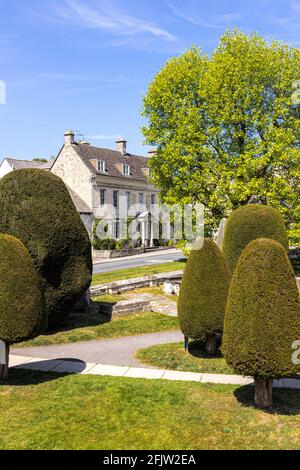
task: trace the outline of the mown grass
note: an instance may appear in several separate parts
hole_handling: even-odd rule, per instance
[[[169,262],[161,264],[146,266],[136,267],[113,271],[105,273],[93,274],[92,285],[102,284],[118,280],[128,279],[147,275],[156,274],[178,270],[183,270],[185,267],[185,262],[177,261],[173,262]]]
[[[13,346],[17,347],[42,346],[47,345],[73,343],[71,342],[94,340],[148,333],[178,329],[178,321],[176,317],[170,317],[165,315],[152,312],[143,312],[129,315],[115,319],[111,321],[105,316],[98,313],[84,313],[79,315],[75,315],[70,318],[65,326],[63,331],[49,332],[48,334],[39,336],[34,339]]]
[[[300,391],[286,389],[274,390],[274,408],[269,412],[258,410],[251,406],[253,401],[253,386],[242,387],[194,383],[81,375],[65,375],[32,371],[12,370],[9,383],[0,387],[0,449],[128,449],[161,449],[165,450],[182,449],[300,449]]]
[[[184,351],[183,342],[178,343],[171,343],[153,346],[137,351],[136,356],[141,362],[164,369],[205,373],[228,374],[235,374],[231,367],[228,366],[224,358],[220,356],[216,358],[212,358],[207,356],[199,344],[193,343],[189,346],[189,351]]]

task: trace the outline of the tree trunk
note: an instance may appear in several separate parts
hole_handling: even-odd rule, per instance
[[[254,399],[255,405],[261,408],[267,408],[271,407],[273,403],[272,400],[272,389],[273,379],[266,379],[262,378],[254,377],[255,387],[255,397]]]
[[[8,376],[9,366],[9,345],[7,344],[5,344],[5,352],[6,364],[0,364],[0,381],[4,381],[7,380]]]
[[[216,348],[217,350],[216,343],[216,338],[215,334],[213,334],[208,337],[205,344],[205,350],[208,355],[213,356],[216,354]]]

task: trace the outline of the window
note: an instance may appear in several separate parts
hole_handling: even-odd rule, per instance
[[[155,194],[151,194],[151,204],[154,205],[155,203]]]
[[[101,160],[99,160],[97,161],[98,171],[101,172],[105,172],[105,161]]]
[[[100,204],[102,207],[105,203],[105,189],[100,189]]]
[[[139,193],[138,200],[140,205],[142,205],[144,201],[144,194],[143,193]]]
[[[113,222],[113,238],[118,239],[119,239],[120,235],[120,224],[119,220],[117,220]]]
[[[117,191],[113,191],[113,204],[115,208],[118,208],[119,204],[119,192]]]
[[[126,192],[126,201],[127,209],[131,208],[130,207],[130,192]]]
[[[123,174],[129,176],[130,174],[130,166],[128,164],[124,164],[123,167]]]

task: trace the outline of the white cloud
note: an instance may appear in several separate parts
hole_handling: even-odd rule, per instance
[[[66,22],[76,26],[92,29],[100,29],[115,35],[124,36],[132,36],[145,33],[157,38],[161,38],[167,41],[172,42],[178,41],[176,37],[165,29],[154,24],[148,21],[128,14],[114,5],[114,2],[105,0],[90,0],[86,1],[80,0],[67,0],[53,1],[49,2],[49,6],[54,12],[58,20]]]
[[[214,14],[208,15],[206,14],[205,18],[195,10],[192,6],[188,4],[186,8],[179,7],[169,0],[166,0],[166,3],[171,10],[173,14],[195,25],[201,26],[209,28],[218,28],[223,29],[228,26],[241,20],[243,16],[243,12],[236,12],[221,14]],[[199,2],[196,6],[200,7]]]

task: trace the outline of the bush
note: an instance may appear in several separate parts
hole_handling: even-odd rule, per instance
[[[33,338],[40,334],[45,330],[47,325],[43,293],[40,278],[37,272],[31,257],[28,251],[20,241],[12,236],[0,234],[0,340],[4,341],[6,345],[6,354],[8,360],[9,345]],[[5,367],[0,367],[0,379],[6,378],[8,371],[8,362]]]
[[[98,250],[112,250],[116,249],[116,244],[117,244],[116,240],[108,238],[102,239],[101,239],[98,238],[93,240],[93,247]]]
[[[178,314],[180,327],[184,335],[189,338],[207,342],[207,352],[215,353],[215,333],[223,331],[223,322],[230,278],[226,262],[221,252],[213,240],[205,238],[203,248],[196,250],[192,250],[189,256],[181,284],[178,305]]]
[[[294,341],[300,339],[300,304],[299,295],[293,271],[286,252],[279,242],[269,239],[258,239],[251,242],[242,253],[232,278],[226,310],[222,350],[228,363],[238,373],[254,376],[256,384],[256,403],[260,406],[269,406],[271,402],[272,379],[296,373],[300,368],[292,364],[292,345]]]
[[[277,209],[263,205],[247,205],[239,208],[232,212],[226,224],[222,250],[228,264],[229,270],[232,274],[235,268],[240,255],[245,247],[253,240],[259,238],[270,238],[278,241],[288,251],[288,241],[286,229],[284,221],[280,213]]]
[[[29,251],[40,275],[45,293],[46,311],[51,325],[59,323],[68,316],[71,309],[90,286],[92,269],[91,246],[88,234],[76,210],[65,185],[60,178],[44,170],[32,169],[23,169],[12,172],[4,177],[0,182],[0,232],[11,234],[21,240]]]

